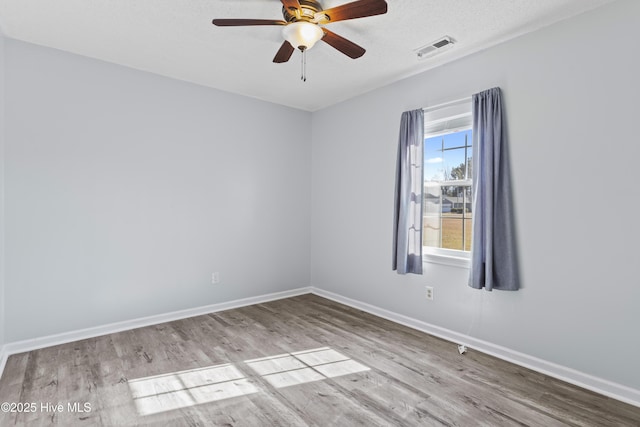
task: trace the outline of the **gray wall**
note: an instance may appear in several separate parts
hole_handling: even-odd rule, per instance
[[[300,111],[197,86],[54,50],[6,39],[6,103],[6,283],[6,340],[11,342],[204,305],[301,287],[309,284],[310,211],[310,113]],[[222,284],[211,285],[211,272],[220,271]]]
[[[640,1],[630,0],[618,2],[313,114],[312,175],[312,285],[337,293],[634,388],[640,389],[640,342],[638,338],[640,291],[636,258],[640,232],[633,207],[638,194],[637,173],[640,146],[635,126],[640,115],[640,59],[637,54],[637,42],[640,38]],[[391,232],[396,146],[401,112],[460,98],[497,85],[504,91],[511,146],[518,234],[524,287],[519,293],[475,291],[467,287],[467,269],[429,264],[423,276],[399,276],[391,271]],[[435,301],[424,299],[425,285],[435,286]]]
[[[4,279],[5,275],[4,260],[4,218],[5,214],[4,207],[4,138],[5,131],[4,108],[5,102],[4,79],[4,72],[5,56],[4,52],[5,40],[1,33],[0,36],[0,350],[5,342],[5,310]]]

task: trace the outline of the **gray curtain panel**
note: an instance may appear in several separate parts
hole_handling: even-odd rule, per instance
[[[422,251],[423,189],[424,185],[423,170],[424,115],[422,109],[404,112],[401,118],[396,176],[395,203],[393,241],[393,269],[400,274],[412,273],[417,274],[422,274]]]
[[[514,230],[514,219],[511,195],[511,182],[507,151],[507,142],[500,88],[493,88],[473,95],[473,234],[471,252],[471,263],[469,286],[480,289],[518,290],[520,286]]]

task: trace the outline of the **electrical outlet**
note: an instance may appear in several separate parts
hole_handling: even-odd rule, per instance
[[[219,284],[220,282],[220,277],[219,272],[213,272],[211,278],[212,285],[213,284]]]
[[[433,287],[429,286],[427,286],[425,295],[426,299],[431,300],[435,299],[434,298],[434,291]]]

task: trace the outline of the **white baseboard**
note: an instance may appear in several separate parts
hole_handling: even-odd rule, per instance
[[[142,327],[149,326],[186,318],[232,309],[310,293],[311,287],[305,287],[288,291],[278,292],[199,307],[115,323],[47,336],[26,340],[8,343],[4,345],[1,351],[3,356],[1,360],[0,371],[1,377],[7,359],[11,355],[85,339]]]
[[[461,344],[481,352],[544,374],[589,390],[635,406],[640,407],[640,390],[635,389],[600,378],[519,352],[485,341],[393,312],[369,304],[320,289],[312,287],[311,293],[369,313],[452,342],[456,344]],[[457,352],[456,348],[451,350]]]
[[[4,345],[0,345],[0,379],[2,376],[3,371],[4,373],[4,368],[6,364],[8,358],[8,354],[5,351]]]

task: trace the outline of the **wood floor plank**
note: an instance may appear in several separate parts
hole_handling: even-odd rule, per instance
[[[0,402],[63,403],[65,411],[47,411],[0,413],[0,426],[329,426],[640,426],[640,408],[628,405],[478,352],[459,355],[455,344],[310,294],[107,335],[10,356],[0,382]],[[91,411],[78,411],[87,402]]]

